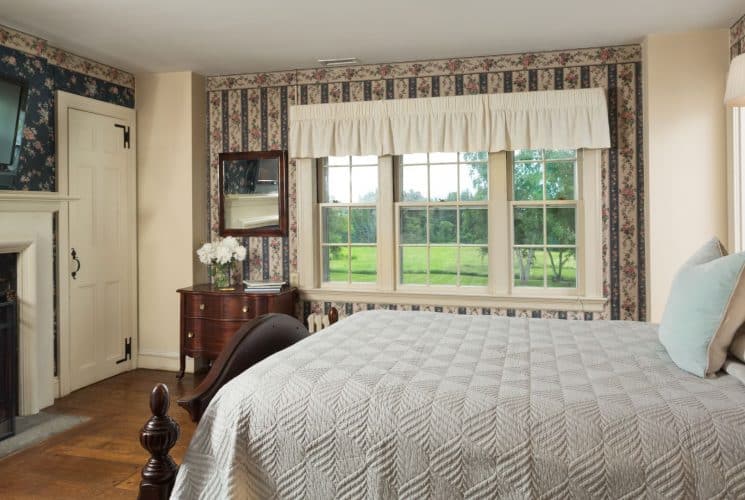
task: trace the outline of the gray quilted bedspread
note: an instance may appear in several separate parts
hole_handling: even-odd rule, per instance
[[[226,385],[213,401],[196,431],[178,475],[173,498],[286,498],[290,499],[373,498],[745,498],[745,386],[729,374],[702,380],[675,367],[658,341],[655,325],[627,322],[545,320],[419,312],[368,311],[357,314],[257,364]]]

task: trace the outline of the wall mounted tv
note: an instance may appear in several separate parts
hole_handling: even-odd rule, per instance
[[[16,156],[20,148],[20,138],[23,121],[25,102],[25,87],[20,83],[0,78],[0,165],[4,165],[9,166],[13,164]]]

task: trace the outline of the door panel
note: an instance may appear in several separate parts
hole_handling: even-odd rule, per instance
[[[130,361],[119,364],[115,362],[124,357],[125,338],[134,337],[134,305],[131,300],[133,283],[130,266],[134,235],[130,235],[130,218],[134,216],[134,199],[129,200],[128,181],[131,150],[123,148],[122,129],[115,124],[130,125],[121,120],[93,113],[70,109],[68,115],[69,193],[77,200],[70,203],[69,232],[69,245],[75,250],[80,261],[80,271],[70,284],[71,391],[132,368]]]
[[[109,361],[122,358],[122,342],[125,337],[122,327],[122,321],[121,308],[122,298],[120,292],[120,282],[109,282],[105,284],[103,299],[104,297],[104,304],[102,309],[104,313],[103,322],[103,328],[112,332],[105,336],[106,346],[105,359]]]
[[[93,330],[87,326],[96,323],[95,286],[82,284],[76,287],[75,300],[77,313],[72,316],[71,321],[71,327],[72,331],[77,333],[75,348],[71,350],[71,365],[76,366],[79,371],[85,371],[91,369],[95,364],[96,357],[95,350],[95,343],[91,337]]]

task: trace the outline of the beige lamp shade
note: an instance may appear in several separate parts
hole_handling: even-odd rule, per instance
[[[727,82],[725,98],[725,104],[729,107],[745,107],[745,53],[738,56],[731,61]]]

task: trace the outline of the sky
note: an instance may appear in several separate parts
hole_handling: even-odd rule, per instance
[[[350,156],[328,157],[327,182],[329,193],[328,202],[335,200],[341,203],[354,202],[370,202],[370,199],[362,199],[372,191],[376,191],[378,182],[377,164],[378,160],[377,156],[351,156],[352,175],[351,194],[349,181],[350,171]],[[446,199],[449,194],[458,191],[458,153],[430,153],[430,171],[429,182],[431,190],[430,194],[431,200]],[[427,195],[427,153],[403,155],[403,192],[414,191]],[[477,188],[473,185],[468,164],[461,164],[460,183],[461,192],[466,189],[475,192]]]

